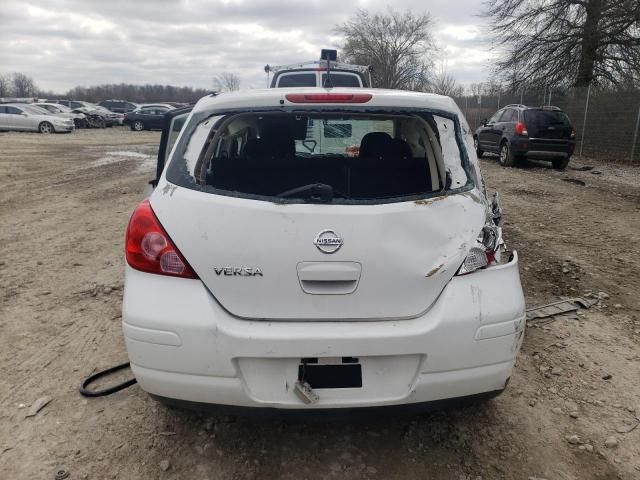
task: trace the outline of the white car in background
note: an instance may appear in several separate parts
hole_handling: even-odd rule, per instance
[[[38,107],[20,103],[21,104],[0,104],[0,131],[33,131],[45,134],[54,133],[67,133],[74,130],[74,122],[71,118],[66,118],[54,115]]]
[[[487,199],[467,121],[449,97],[412,92],[369,89],[280,88],[221,94],[202,98],[191,112],[168,112],[160,150],[157,187],[133,212],[126,234],[126,275],[123,308],[123,328],[131,367],[142,389],[168,403],[311,410],[433,404],[442,400],[487,398],[499,393],[507,386],[525,331],[525,307],[516,252],[506,255],[499,225],[500,209],[496,200]],[[187,118],[177,139],[173,126]],[[166,168],[161,165],[171,151]]]

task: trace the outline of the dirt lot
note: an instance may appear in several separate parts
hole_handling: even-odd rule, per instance
[[[0,466],[5,479],[53,479],[57,468],[67,468],[71,479],[209,479],[334,478],[482,480],[493,479],[640,479],[640,427],[623,434],[639,422],[640,407],[640,170],[587,162],[600,172],[555,172],[543,165],[504,170],[490,157],[481,162],[490,189],[503,192],[508,246],[520,252],[522,280],[529,305],[592,292],[602,300],[596,307],[529,327],[514,376],[504,395],[483,405],[413,417],[390,416],[362,421],[306,422],[201,415],[169,410],[154,402],[136,386],[106,398],[84,399],[76,392],[80,380],[95,368],[104,368],[127,359],[120,326],[123,266],[123,233],[128,218],[152,173],[159,134],[110,129],[99,131],[79,131],[70,135],[0,134],[0,296]],[[30,404],[45,394],[53,399],[35,418],[24,418]],[[587,185],[565,182],[566,177],[584,181]]]

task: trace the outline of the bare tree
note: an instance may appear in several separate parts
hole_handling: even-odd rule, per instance
[[[508,81],[513,91],[525,84],[545,84],[586,86],[592,83],[617,85],[632,72],[637,81],[640,70],[640,0],[487,0],[486,16],[490,18],[491,31],[497,48],[505,55],[495,64],[496,71]]]
[[[464,92],[464,88],[458,84],[454,76],[442,70],[434,79],[431,83],[431,92],[447,96],[462,96]]]
[[[471,95],[478,97],[479,96],[483,93],[484,89],[484,85],[481,81],[480,83],[471,83],[469,87],[469,89],[471,93]]]
[[[240,89],[240,80],[238,76],[232,73],[228,72],[223,72],[213,77],[213,85],[215,90],[222,91],[236,91]]]
[[[0,97],[6,97],[10,96],[11,85],[10,78],[8,75],[0,74]]]
[[[32,97],[36,95],[37,89],[32,78],[20,72],[17,72],[12,75],[13,96],[18,97]]]
[[[431,33],[432,20],[430,14],[414,15],[411,11],[399,12],[389,9],[386,14],[379,13],[371,14],[364,10],[359,10],[350,20],[336,28],[336,32],[344,36],[345,41],[342,47],[342,54],[347,61],[358,64],[373,66],[372,76],[376,87],[386,88],[423,90],[427,86],[433,64],[433,55],[436,50]]]

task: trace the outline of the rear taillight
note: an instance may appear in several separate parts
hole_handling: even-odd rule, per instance
[[[515,126],[515,133],[520,136],[528,136],[528,132],[526,126],[523,122],[517,122]]]
[[[491,265],[496,262],[500,262],[498,253],[503,244],[502,237],[501,228],[495,225],[486,225],[481,232],[476,241],[476,244],[470,249],[457,274],[462,275],[468,274]]]
[[[294,103],[348,103],[352,104],[359,103],[366,103],[372,99],[372,94],[366,94],[360,93],[354,94],[332,93],[321,93],[319,94],[288,94],[284,96],[289,102]]]
[[[154,213],[148,200],[145,200],[137,206],[132,215],[127,228],[125,246],[127,263],[133,268],[145,272],[187,278],[198,278],[195,273],[175,246],[161,225]]]
[[[575,139],[576,135],[576,132],[575,127],[572,126],[570,136],[571,139]]]

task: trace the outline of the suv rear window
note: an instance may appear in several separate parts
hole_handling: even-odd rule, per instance
[[[524,121],[531,137],[536,137],[551,129],[557,129],[561,131],[570,131],[571,127],[571,124],[568,117],[564,112],[551,110],[524,110]]]
[[[280,76],[278,80],[278,88],[301,87],[312,87],[316,86],[316,73],[295,73],[293,74],[285,74]]]
[[[331,73],[331,80],[333,87],[362,87],[359,77],[357,75],[348,73]],[[327,74],[322,74],[322,85],[324,86],[327,78]]]
[[[167,171],[168,180],[180,186],[225,195],[253,198],[260,197],[298,203],[314,200],[313,185],[319,184],[324,196],[323,200],[335,203],[362,203],[398,201],[440,192],[446,188],[457,189],[468,185],[470,181],[462,159],[453,119],[429,113],[372,114],[357,112],[324,113],[317,111],[298,111],[290,113],[274,112],[219,115],[198,120],[195,114],[184,129]]]

